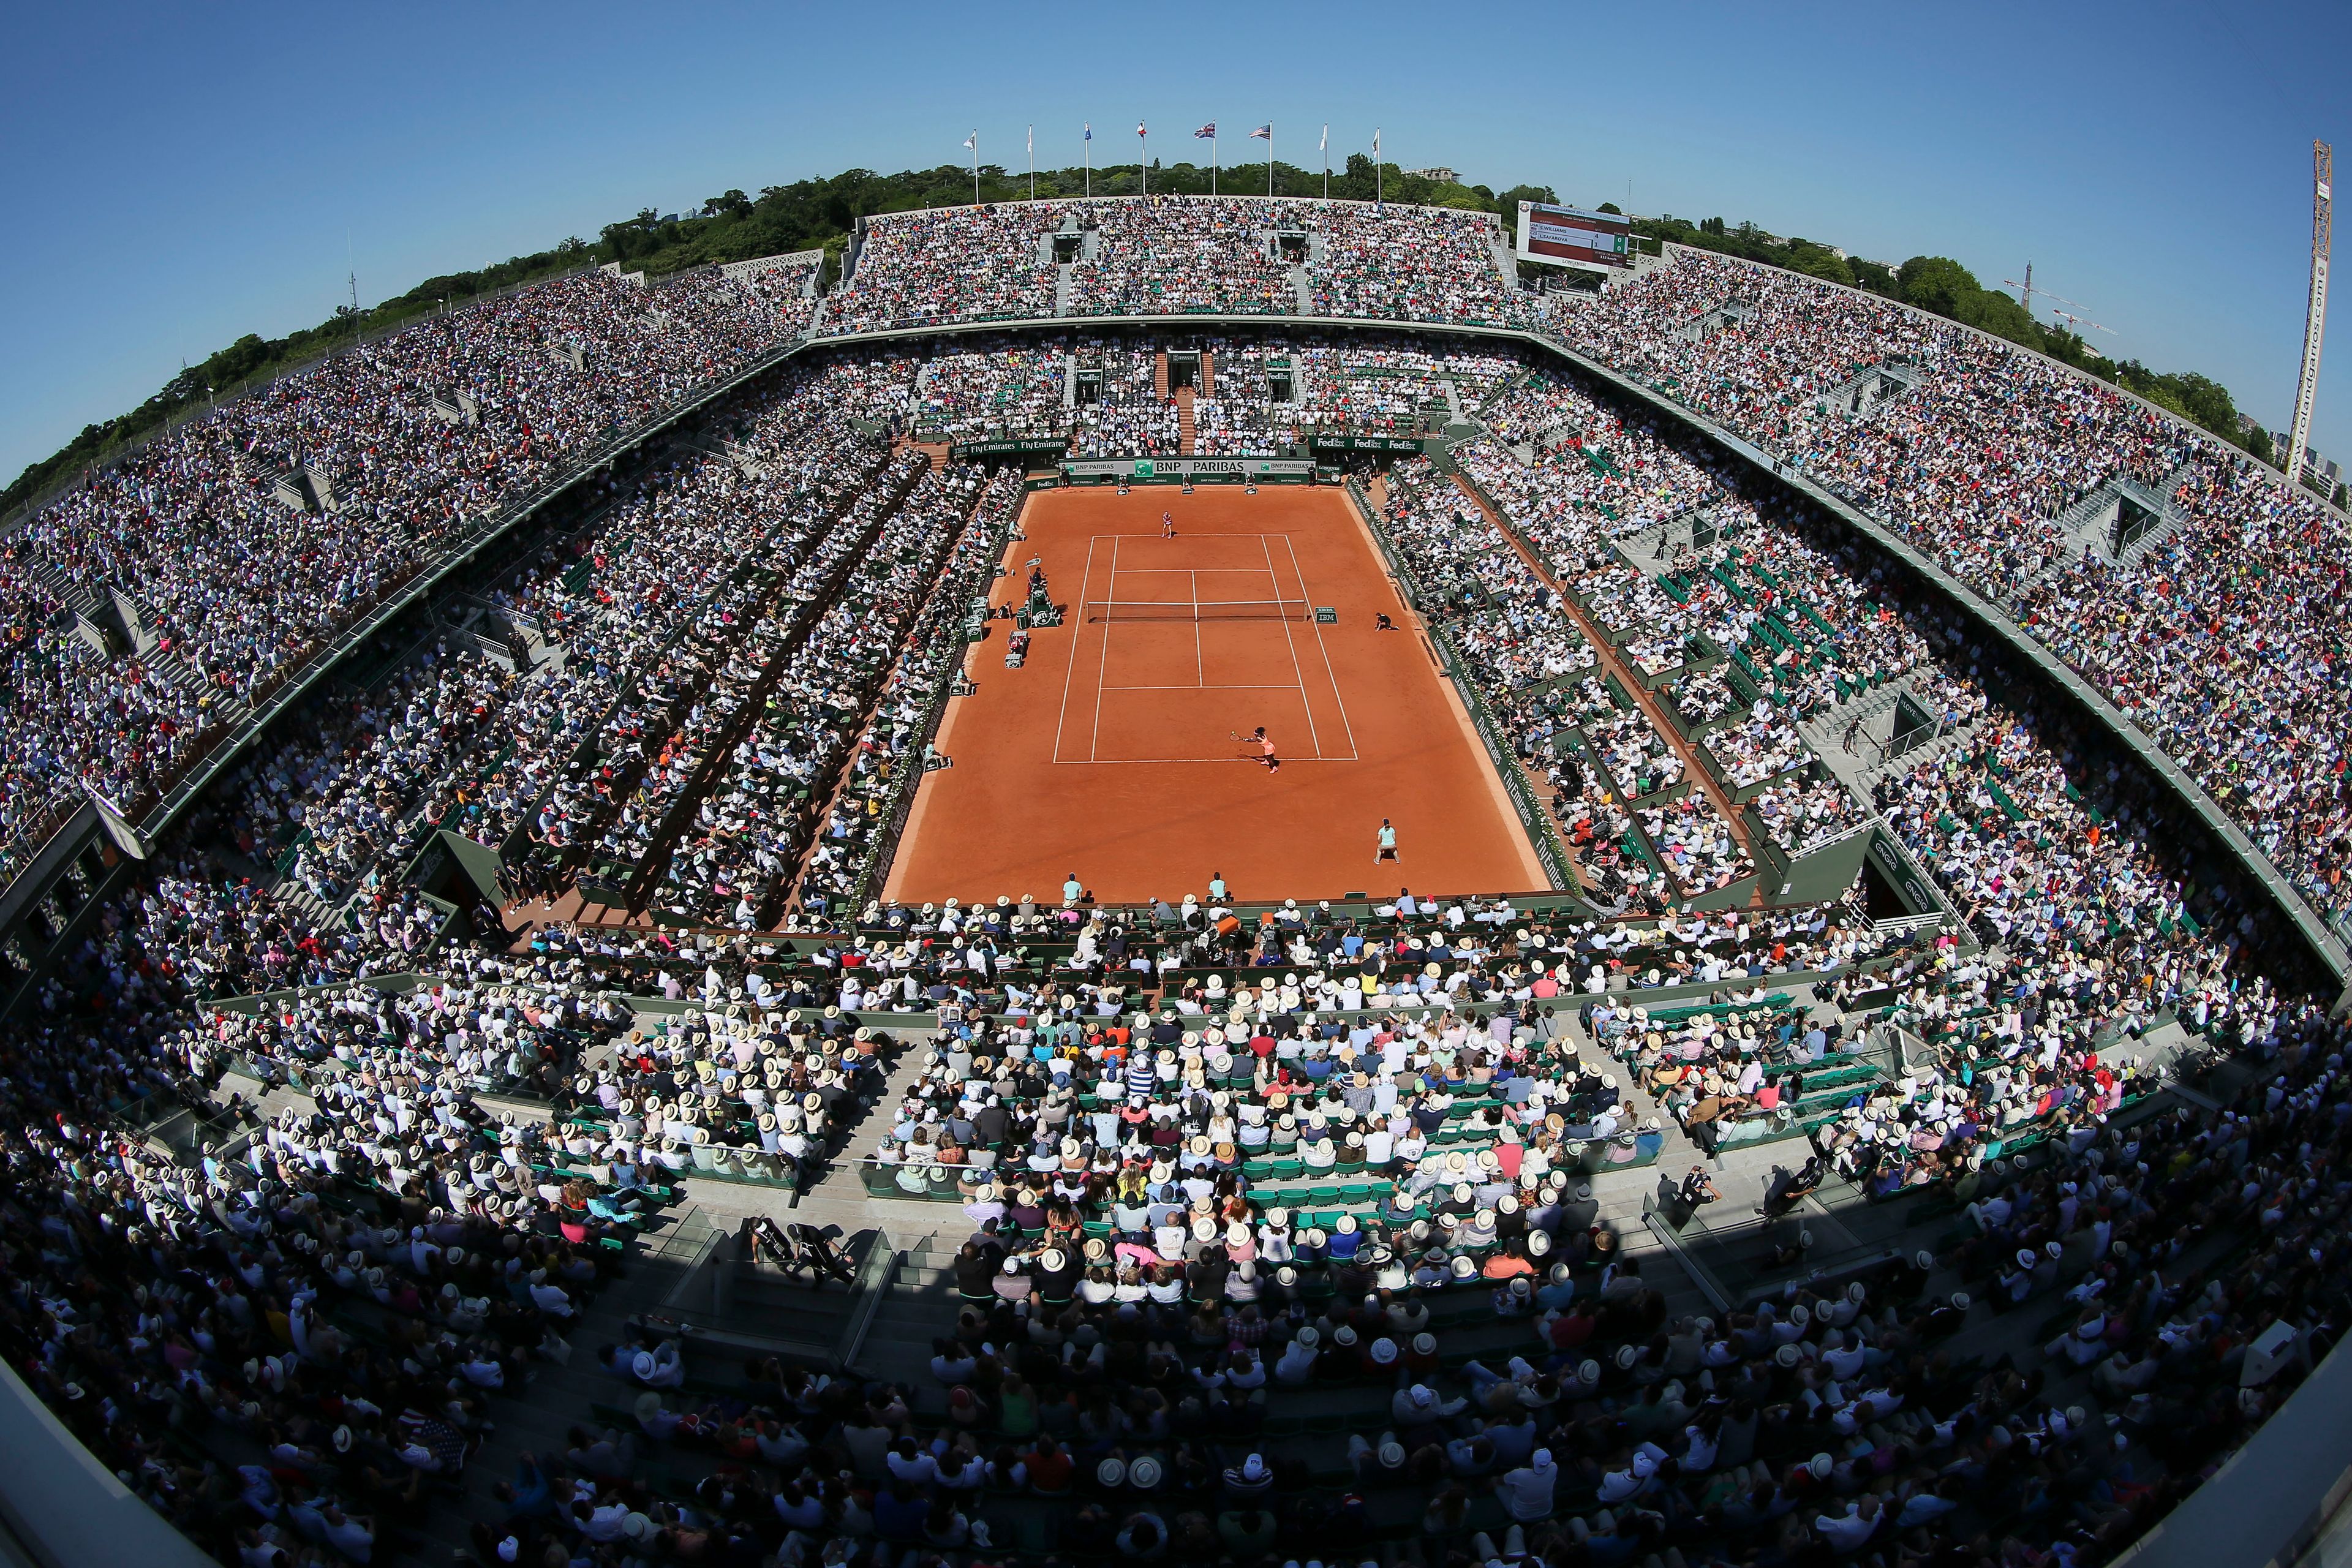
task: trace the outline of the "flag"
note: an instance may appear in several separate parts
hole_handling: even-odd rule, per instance
[[[1027,132],[1027,148],[1030,153],[1034,155],[1034,125],[1030,125]]]
[[[1090,122],[1085,122],[1082,141],[1091,142],[1091,132]]]
[[[1371,144],[1371,151],[1375,157],[1380,153],[1380,130],[1376,128]]]
[[[1249,132],[1250,139],[1261,139],[1271,140],[1271,128],[1269,122]]]
[[[1320,139],[1318,142],[1318,152],[1328,152],[1328,127],[1327,122],[1323,126]]]
[[[1137,132],[1139,138],[1144,138],[1148,134],[1145,122],[1139,120]]]
[[[968,150],[976,151],[976,138],[977,134],[976,128],[961,145]]]
[[[1213,121],[1201,127],[1193,133],[1197,139],[1216,139],[1217,128]]]

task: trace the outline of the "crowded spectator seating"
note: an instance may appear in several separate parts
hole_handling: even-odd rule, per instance
[[[1127,456],[1176,456],[1181,443],[1178,406],[1160,389],[1158,356],[1151,349],[1103,341],[1082,347],[1077,357],[1079,371],[1096,377],[1097,395],[1093,401],[1082,401],[1071,415],[1073,451],[1080,458]]]
[[[705,1561],[826,1568],[1109,1560],[1631,1563],[2100,1561],[2144,1530],[2273,1410],[2341,1315],[2345,1039],[2227,886],[2192,872],[2193,839],[2158,783],[2010,682],[1981,635],[1758,481],[1562,374],[1484,347],[1223,336],[1209,342],[1195,428],[1227,451],[1478,420],[1444,461],[1403,455],[1358,496],[1450,670],[1545,799],[1580,885],[1550,895],[1300,900],[1223,884],[1123,908],[1085,895],[904,906],[878,888],[1022,496],[1019,474],[927,458],[905,441],[1069,435],[1082,453],[1175,450],[1153,352],[1120,339],[835,348],[727,403],[575,525],[467,592],[512,633],[505,658],[441,631],[311,697],[156,845],[6,1024],[10,1362],[98,1459],[209,1552],[261,1568],[415,1555],[420,1521],[476,1504],[475,1562]],[[8,819],[22,832],[67,782],[151,792],[208,721],[421,564],[435,540],[804,327],[812,305],[789,270],[656,288],[586,274],[436,319],[184,427],[38,515],[7,564],[20,591]],[[2267,844],[2324,902],[2342,827],[2311,670],[2330,521],[2104,391],[1891,306],[1683,256],[1562,318],[1567,332],[1826,477],[2002,596],[2211,778],[2264,733],[2295,716],[2298,743],[2219,797],[2284,821]],[[1090,309],[1239,310],[1296,298],[1398,320],[1507,320],[1512,304],[1479,216],[1245,201],[1038,205],[875,219],[831,331]],[[703,1182],[755,1203],[839,1172],[847,1191],[950,1220],[936,1261],[931,1381],[723,1363],[655,1325],[592,1352],[614,1400],[491,1492],[472,1461],[534,1369],[571,1362],[580,1317]],[[1771,1285],[1718,1306],[1685,1286],[1629,1205],[1657,1185],[1669,1230],[1719,1194],[1662,1162],[1786,1144],[1767,1220],[1843,1182],[1924,1239],[1832,1277],[1788,1242]],[[1861,889],[1820,905],[1693,907],[1865,828],[1892,838],[1949,902],[1946,923],[1874,921]],[[2108,477],[2165,484],[2180,527],[2122,567],[2034,531]],[[1895,687],[1938,720],[1938,747],[1876,757],[1850,789],[1813,749]],[[410,868],[444,830],[501,852],[508,898],[428,894]],[[56,618],[107,590],[132,600],[156,651],[103,653]],[[2206,1099],[2172,1095],[2147,1042],[2179,1031],[2233,1058]],[[1859,421],[1820,399],[1897,349],[1919,375]],[[201,672],[198,699],[124,672],[166,655]],[[2190,658],[2260,625],[2263,659]],[[1085,369],[1103,397],[1057,413]]]
[[[1146,203],[1104,203],[1084,212],[1097,239],[1093,256],[1070,267],[1069,315],[1154,315],[1188,313],[1290,315],[1297,311],[1292,265],[1279,255],[1275,236],[1289,204],[1245,199],[1198,200],[1169,199]]]
[[[1071,343],[1057,337],[997,343],[982,350],[945,350],[924,365],[915,389],[912,431],[918,439],[964,442],[1061,436],[1066,429],[1066,402],[1072,359]]]
[[[1440,208],[1406,208],[1334,204],[1318,215],[1318,232],[1324,249],[1312,276],[1317,315],[1501,326],[1517,323],[1516,286],[1501,270],[1498,226],[1492,215]]]
[[[801,332],[811,316],[798,268],[728,279],[709,269],[649,288],[600,271],[583,272],[441,314],[345,351],[180,426],[89,479],[28,519],[0,563],[13,601],[16,689],[0,803],[15,866],[88,786],[136,814],[238,713],[469,530],[562,471],[569,462]],[[121,626],[104,651],[74,632],[77,612],[85,624]]]
[[[1526,319],[1505,268],[1500,229],[1492,215],[1468,211],[1300,199],[1177,196],[994,204],[869,216],[847,282],[827,301],[820,330],[838,335],[1000,320],[1116,315],[1316,315],[1439,324],[1518,325]]]
[[[2323,651],[2336,636],[2336,566],[2345,549],[2345,519],[2316,500],[2259,472],[2246,457],[2112,387],[2000,341],[1858,291],[1727,258],[1678,249],[1660,268],[1558,318],[1562,340],[1737,432],[1877,519],[2007,611],[2020,626],[2079,671],[2192,775],[2326,917],[2351,911],[2352,798],[2345,792],[2344,723],[2314,721],[2338,717]],[[2152,493],[2165,511],[2153,536],[2122,551],[2076,521],[2102,487],[2129,481]],[[1878,366],[1900,372],[1905,389],[1860,411],[1841,392]]]

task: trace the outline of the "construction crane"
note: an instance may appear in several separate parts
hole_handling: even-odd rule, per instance
[[[2301,370],[2284,470],[2290,487],[2298,485],[2309,435],[2321,356],[2332,227],[2332,146],[2314,141],[2314,215],[2309,300]]]
[[[2063,310],[2054,306],[2050,309],[2053,318],[2065,321],[2077,335],[2085,328],[2116,335],[2115,330]]]
[[[2078,311],[2085,311],[2091,308],[2044,289],[2037,290],[2032,282],[2033,266],[2030,261],[2025,268],[2023,281],[2003,279],[2005,286],[2020,289],[2020,303],[2031,318],[2033,310],[2032,299],[2038,293],[2046,300],[2055,300],[2061,305],[2070,306]],[[2086,326],[2113,334],[2114,330],[2051,306],[2051,313],[2071,323],[2077,329]]]

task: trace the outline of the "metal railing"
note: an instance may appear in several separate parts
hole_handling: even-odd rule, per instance
[[[837,1373],[852,1371],[878,1310],[893,1284],[904,1255],[887,1232],[878,1228],[852,1287],[856,1304],[833,1352],[833,1370]]]

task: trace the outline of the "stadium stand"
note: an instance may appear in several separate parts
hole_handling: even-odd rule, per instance
[[[2322,699],[2343,520],[2315,500],[2255,477],[2247,458],[2120,392],[1998,341],[1880,300],[1733,259],[1678,250],[1666,265],[1559,321],[1566,341],[1671,393],[1852,500],[1987,596],[2112,699],[2229,810],[2325,916],[2347,912],[2345,862],[2352,848],[2342,751],[2330,735],[2302,742],[2296,714]],[[2154,530],[2121,546],[2095,521],[2117,513],[2124,485],[2147,497]],[[1839,395],[1873,367],[1900,367],[1907,385],[1856,416]]]
[[[546,479],[567,457],[635,424],[704,382],[804,329],[810,310],[794,272],[772,271],[730,280],[712,270],[649,289],[591,271],[431,320],[265,388],[143,448],[30,519],[9,552],[20,702],[12,710],[14,766],[0,791],[16,863],[85,785],[136,813],[195,747],[247,710],[283,673],[414,572],[447,536]]]
[[[13,870],[86,787],[135,809],[224,734],[250,749],[149,845],[41,890],[49,954],[16,966],[1,1082],[9,1364],[109,1473],[220,1560],[968,1564],[1108,1560],[1379,1563],[2105,1562],[2192,1493],[2333,1349],[2343,1310],[2344,1021],[2154,772],[2004,655],[1978,622],[1785,486],[1527,342],[1441,330],[1530,325],[1481,214],[1240,199],[1042,203],[870,219],[845,287],[815,296],[813,258],[653,285],[583,273],[414,326],[185,426],[45,508],[10,545],[15,684],[4,727]],[[1112,457],[1173,454],[1185,428],[1202,454],[1308,454],[1335,436],[1413,442],[1349,462],[1346,483],[1438,658],[1565,858],[1562,888],[1244,903],[1220,884],[1126,908],[1066,895],[898,905],[879,890],[1025,482],[959,447],[1014,439]],[[2139,721],[2331,916],[2347,851],[2335,667],[2338,521],[2130,400],[1959,329],[1781,272],[1685,252],[1544,320],[1567,344],[1654,384],[1850,499],[1986,594]],[[256,700],[480,518],[766,355],[781,359],[258,735]],[[857,1325],[819,1354],[730,1327],[730,1287],[778,1322]],[[1018,320],[1039,327],[861,342],[859,334]],[[1176,330],[1199,377],[1181,399],[1165,378]],[[1929,890],[1892,919],[1885,898],[1907,866]],[[1139,331],[1092,317],[1214,317]]]

